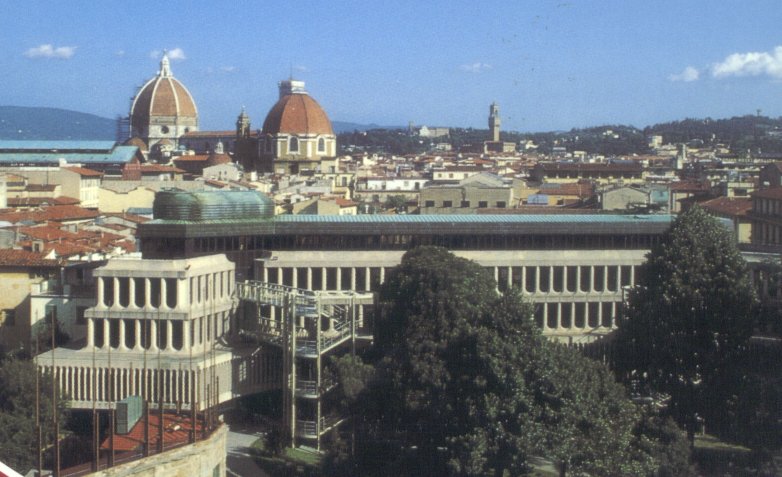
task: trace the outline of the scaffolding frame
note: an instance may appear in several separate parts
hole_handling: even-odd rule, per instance
[[[357,332],[357,306],[375,304],[373,293],[360,293],[353,291],[315,291],[259,281],[248,281],[236,283],[236,292],[239,300],[257,305],[258,330],[256,338],[262,342],[282,349],[282,424],[287,433],[289,447],[295,447],[297,438],[315,440],[315,447],[319,452],[321,445],[321,438],[344,421],[342,416],[323,416],[322,399],[335,385],[323,377],[323,359],[331,352],[349,343],[351,353],[355,356]],[[302,380],[297,377],[297,358],[314,360],[315,380]],[[299,399],[315,400],[315,421],[297,418],[297,403]],[[278,317],[276,311],[267,317],[263,316],[258,305],[269,305],[280,311]],[[323,330],[323,324],[329,325]]]

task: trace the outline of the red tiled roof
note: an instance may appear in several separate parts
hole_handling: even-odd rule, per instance
[[[19,228],[19,232],[33,239],[48,241],[56,241],[64,239],[67,240],[75,240],[80,237],[76,234],[62,230],[59,228],[47,225],[48,226],[28,227]]]
[[[708,211],[727,216],[746,216],[749,211],[752,210],[752,200],[749,198],[737,198],[720,197],[699,203],[699,205]]]
[[[342,198],[336,198],[335,201],[336,204],[341,207],[349,207],[356,206],[359,204],[355,202],[354,201]]]
[[[36,210],[22,211],[18,211],[11,209],[6,209],[0,212],[0,221],[7,221],[13,223],[17,223],[23,221],[30,221],[38,223],[45,222],[52,220],[58,221],[83,220],[94,219],[100,214],[96,211],[87,209],[73,205],[55,205]]]
[[[188,442],[190,432],[193,427],[191,416],[163,413],[163,440],[164,448],[176,444]],[[128,434],[114,434],[113,439],[114,451],[129,451],[138,449],[143,445],[146,425],[144,416],[135,424]],[[155,411],[149,413],[149,446],[154,449],[159,441],[160,415]],[[111,436],[101,443],[101,449],[106,450],[111,448]],[[201,433],[203,429],[203,424],[202,420],[197,420],[195,427],[196,433]]]
[[[45,258],[44,254],[22,250],[14,249],[0,249],[0,267],[5,266],[36,267],[54,267],[58,266],[58,262],[55,260]]]
[[[76,173],[84,177],[102,177],[104,173],[87,168],[79,167],[67,167],[63,169]]]
[[[71,197],[63,196],[57,197],[35,197],[13,198],[7,198],[7,205],[10,207],[35,207],[47,205],[75,205],[80,203],[79,200]]]
[[[139,223],[143,223],[152,220],[146,217],[138,215],[126,213],[104,213],[104,216],[109,217],[109,216],[114,217],[118,217],[126,220],[132,222]]]
[[[193,155],[185,155],[174,158],[174,163],[183,162],[206,162],[210,156],[206,154],[197,154]]]
[[[55,191],[59,184],[28,184],[24,189],[28,191],[43,192],[50,192]]]
[[[139,167],[142,173],[151,172],[165,172],[184,173],[185,171],[176,167],[163,165],[159,164],[143,164]]]

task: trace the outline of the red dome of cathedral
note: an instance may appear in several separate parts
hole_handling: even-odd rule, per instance
[[[164,55],[161,61],[161,68],[158,75],[148,81],[139,91],[133,100],[130,113],[131,127],[135,129],[145,131],[150,123],[150,118],[156,118],[173,120],[178,119],[191,119],[197,126],[197,108],[191,95],[182,83],[172,76],[168,57]]]
[[[281,81],[280,88],[280,98],[267,115],[262,128],[263,134],[274,135],[279,134],[312,135],[334,135],[330,120],[319,104],[305,92],[303,81]]]

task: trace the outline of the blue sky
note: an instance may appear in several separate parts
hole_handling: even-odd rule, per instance
[[[656,122],[693,117],[721,118],[763,111],[767,116],[782,116],[782,5],[777,1],[490,1],[300,1],[296,2],[218,1],[43,1],[5,2],[0,20],[0,105],[46,106],[77,110],[109,117],[126,114],[136,89],[157,72],[160,50],[173,51],[172,73],[189,88],[199,109],[202,129],[231,129],[243,105],[257,128],[277,98],[276,82],[291,75],[307,82],[307,87],[333,120],[394,125],[419,124],[486,128],[489,103],[497,100],[506,130],[537,131],[622,123],[642,127]]]

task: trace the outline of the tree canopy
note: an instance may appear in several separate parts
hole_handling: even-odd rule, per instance
[[[20,472],[24,472],[37,466],[37,437],[35,413],[36,394],[35,377],[38,371],[34,361],[12,357],[0,357],[0,460]],[[48,447],[53,442],[54,434],[52,422],[53,418],[51,380],[44,376],[40,381],[38,391],[44,446]],[[61,429],[65,429],[65,418],[63,402],[61,399],[58,410]]]
[[[693,436],[699,421],[714,406],[713,397],[722,379],[740,356],[752,332],[754,293],[747,269],[731,233],[725,226],[696,206],[680,215],[658,244],[654,246],[640,272],[637,285],[630,293],[626,320],[621,325],[616,336],[617,356],[616,369],[627,379],[670,396],[669,408],[674,418]]]
[[[422,247],[406,252],[400,265],[389,273],[380,293],[381,314],[376,325],[376,362],[372,380],[359,402],[362,408],[357,447],[364,466],[351,468],[363,475],[525,475],[531,470],[530,461],[533,456],[544,456],[560,468],[561,475],[588,473],[592,475],[652,475],[658,463],[659,447],[637,445],[640,440],[659,442],[640,428],[641,414],[605,366],[587,358],[574,350],[548,341],[533,323],[531,306],[514,291],[501,295],[491,274],[479,265],[437,247]]]

